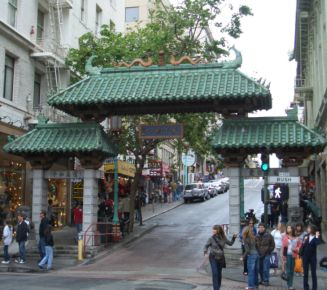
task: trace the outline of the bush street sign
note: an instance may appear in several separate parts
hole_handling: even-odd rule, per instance
[[[295,177],[276,176],[269,176],[268,179],[268,183],[270,184],[274,184],[278,183],[283,184],[299,184],[300,182],[300,178],[299,176]]]

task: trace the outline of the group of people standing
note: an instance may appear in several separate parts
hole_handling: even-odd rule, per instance
[[[4,254],[4,259],[1,264],[8,264],[11,262],[11,258],[9,254],[9,247],[13,241],[14,231],[15,233],[15,239],[18,245],[19,253],[18,257],[15,260],[16,263],[21,264],[26,264],[26,243],[28,239],[30,232],[30,223],[22,213],[17,213],[17,225],[14,229],[10,220],[7,220],[5,226],[3,230]],[[44,269],[47,264],[46,270],[52,270],[54,240],[51,231],[51,222],[46,216],[47,212],[42,210],[40,213],[39,238],[38,246],[40,257],[38,264],[39,268]]]
[[[280,266],[282,273],[281,278],[287,281],[287,289],[292,290],[294,275],[297,270],[303,278],[303,286],[304,290],[309,290],[309,269],[311,269],[312,285],[312,290],[318,290],[316,273],[317,263],[317,247],[320,242],[320,234],[314,225],[309,225],[306,233],[303,229],[303,225],[299,224],[295,227],[292,225],[279,224],[271,233],[267,230],[265,223],[260,223],[257,231],[255,227],[255,221],[249,220],[248,224],[241,230],[241,240],[243,248],[243,254],[240,259],[244,264],[244,275],[248,275],[248,285],[244,289],[251,290],[258,289],[259,285],[270,286],[270,268]],[[208,255],[212,271],[213,285],[213,290],[220,290],[222,275],[222,269],[226,267],[226,262],[224,254],[224,249],[225,245],[233,245],[236,239],[237,235],[233,234],[232,241],[228,240],[221,226],[215,225],[213,228],[213,233],[207,242],[204,248],[204,254]]]

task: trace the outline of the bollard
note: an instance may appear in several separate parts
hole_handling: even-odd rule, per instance
[[[79,261],[83,261],[83,248],[84,246],[83,235],[84,234],[80,233],[78,235],[78,259]]]

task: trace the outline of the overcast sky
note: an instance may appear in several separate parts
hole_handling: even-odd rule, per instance
[[[251,7],[254,15],[243,19],[242,25],[243,33],[239,39],[233,41],[229,44],[233,44],[242,52],[243,58],[243,64],[240,70],[252,77],[267,79],[267,82],[271,82],[271,90],[273,98],[273,110],[260,112],[259,115],[285,115],[285,109],[287,109],[294,96],[294,82],[296,65],[294,61],[289,62],[289,52],[293,50],[294,44],[295,12],[296,4],[296,0],[230,0],[232,4],[242,3]],[[171,3],[175,3],[179,0],[171,0]],[[213,33],[216,28],[212,28]]]

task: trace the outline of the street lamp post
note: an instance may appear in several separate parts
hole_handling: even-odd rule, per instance
[[[114,159],[114,211],[113,222],[115,225],[119,224],[118,209],[119,205],[118,188],[118,156],[115,156]]]

